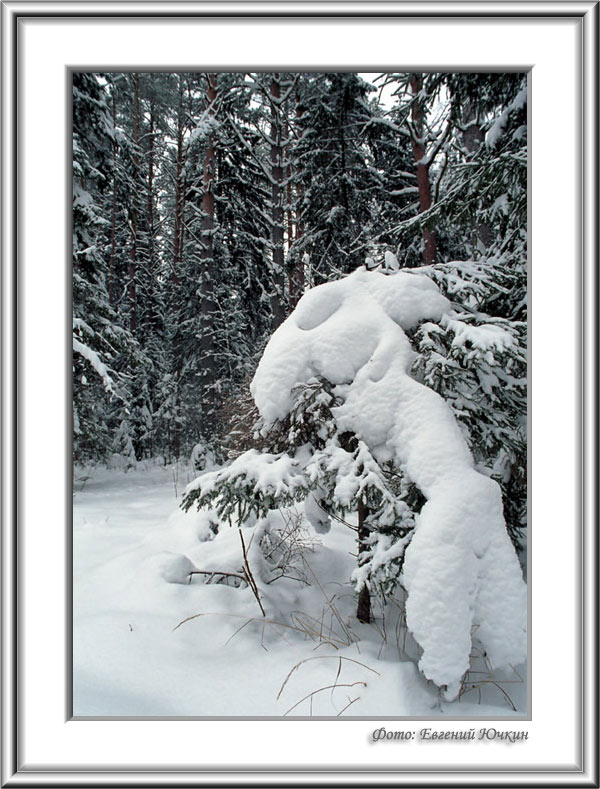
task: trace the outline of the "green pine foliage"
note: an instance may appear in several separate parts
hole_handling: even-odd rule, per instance
[[[291,251],[299,260],[306,254],[310,263],[310,284],[318,284],[350,272],[363,263],[370,236],[377,232],[378,222],[377,212],[382,195],[382,177],[380,169],[385,157],[383,144],[375,157],[375,128],[385,130],[385,126],[373,126],[379,116],[368,98],[372,88],[355,73],[318,73],[303,76],[298,87],[297,138],[293,146],[293,154],[296,161],[299,190],[297,201],[298,220],[302,227],[302,233]]]
[[[362,506],[366,514],[364,525],[369,534],[361,547],[358,566],[353,579],[358,592],[365,586],[390,594],[397,583],[405,548],[410,541],[414,527],[414,516],[425,501],[402,469],[389,462],[379,463],[364,442],[351,433],[338,431],[334,410],[341,404],[330,381],[315,378],[295,389],[293,402],[288,414],[265,431],[258,423],[256,429],[262,440],[262,448],[248,450],[220,469],[204,473],[189,487],[182,504],[184,509],[210,507],[225,521],[240,526],[268,516],[269,511],[291,506],[313,496],[321,508],[332,517],[343,520]]]
[[[122,367],[122,359],[132,346],[133,340],[120,321],[110,302],[107,285],[107,266],[102,247],[107,224],[105,208],[111,173],[111,148],[115,132],[111,120],[106,96],[96,76],[83,73],[74,75],[73,82],[73,396],[73,430],[74,456],[77,461],[88,462],[106,458],[111,452],[115,426],[113,415],[115,406],[124,401],[127,380]]]
[[[527,488],[527,391],[526,325],[522,322],[464,312],[437,324],[429,322],[421,325],[415,333],[414,340],[419,353],[412,370],[416,378],[438,392],[451,407],[468,443],[478,468],[493,477],[502,487],[507,527],[515,547],[522,548],[526,518]]]

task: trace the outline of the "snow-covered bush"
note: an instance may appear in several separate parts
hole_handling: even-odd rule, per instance
[[[200,506],[213,506],[229,524],[244,524],[250,519],[265,518],[272,509],[286,507],[304,501],[305,516],[319,533],[329,529],[329,514],[344,519],[349,513],[360,512],[359,565],[353,579],[357,590],[365,596],[369,589],[381,588],[390,594],[397,582],[404,551],[414,524],[414,511],[422,498],[399,463],[392,460],[378,462],[371,453],[367,444],[350,431],[339,432],[333,410],[344,402],[333,394],[334,385],[322,378],[312,378],[294,388],[289,414],[273,423],[263,438],[264,450],[249,450],[226,466],[202,477],[188,487],[184,504],[187,510],[195,501]],[[360,614],[368,622],[368,607]]]
[[[270,567],[272,575],[265,583],[271,583],[281,578],[295,580],[307,585],[309,584],[306,571],[306,556],[314,551],[319,542],[311,532],[308,525],[300,512],[295,509],[281,510],[278,519],[268,518],[263,521],[257,530],[259,547],[265,561]]]
[[[406,270],[388,274],[360,269],[349,276],[308,291],[268,343],[250,388],[260,415],[265,451],[249,450],[221,469],[204,474],[187,487],[184,507],[212,505],[220,515],[241,526],[250,516],[265,517],[269,511],[313,496],[322,508],[334,512],[358,511],[359,559],[354,578],[359,593],[359,617],[365,590],[374,589],[379,581],[395,582],[398,576],[407,592],[406,621],[422,650],[420,669],[452,698],[458,694],[463,673],[468,669],[473,629],[496,668],[523,661],[526,650],[526,591],[519,563],[505,526],[499,484],[475,469],[473,457],[450,405],[435,391],[412,376],[420,368],[423,381],[434,384],[433,352],[442,330],[451,346],[455,337],[464,339],[457,344],[470,376],[477,378],[482,360],[493,366],[493,349],[499,351],[497,375],[514,336],[503,326],[473,324],[457,313],[426,271]],[[406,332],[415,332],[421,355],[412,347]],[[467,383],[460,392],[465,400],[470,396]],[[482,356],[468,355],[474,344]],[[481,385],[491,373],[482,368]]]

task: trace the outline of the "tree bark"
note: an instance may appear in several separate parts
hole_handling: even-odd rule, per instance
[[[462,107],[462,139],[463,145],[470,155],[474,155],[480,148],[484,141],[485,135],[477,120],[476,113],[470,101],[466,100]],[[476,224],[476,230],[479,241],[486,249],[492,244],[494,236],[492,228],[489,222],[480,222]]]
[[[287,145],[286,156],[287,160],[286,175],[286,214],[287,236],[287,244],[288,252],[294,241],[294,225],[293,202],[292,176],[291,153],[290,147],[291,141],[291,135],[289,125],[286,121],[286,131]]]
[[[342,189],[342,205],[345,210],[346,218],[348,217],[349,203],[348,197],[347,176],[346,138],[347,112],[348,97],[347,92],[348,88],[345,84],[341,99],[340,115],[338,122],[338,131],[341,155],[340,166],[342,177],[341,181]]]
[[[282,163],[282,124],[280,100],[281,95],[279,74],[273,74],[270,86],[271,112],[271,126],[270,130],[271,144],[271,197],[272,241],[273,291],[271,299],[273,315],[273,328],[277,328],[285,318],[284,301],[284,213],[282,203],[283,168]]]
[[[136,196],[134,194],[131,207],[131,241],[128,280],[129,318],[129,327],[132,333],[136,333],[137,325],[136,284],[137,262],[137,241],[138,215],[136,201]],[[139,182],[139,169],[140,165],[139,154],[140,128],[140,88],[139,75],[136,71],[133,75],[134,87],[134,108],[133,131],[134,140],[133,159],[134,170],[133,183],[136,188]]]
[[[216,156],[213,135],[210,135],[204,158],[203,169],[203,186],[202,209],[203,213],[202,226],[202,260],[213,262],[214,199],[214,181],[216,173]],[[215,118],[217,93],[216,88],[216,74],[212,73],[207,75],[207,88],[208,112],[211,117]]]
[[[148,251],[150,271],[154,271],[155,246],[154,209],[154,150],[155,110],[154,103],[151,103],[150,107],[148,155],[148,182],[147,205],[148,243]]]
[[[292,217],[293,237],[294,245],[302,237],[301,208],[303,193],[303,186],[299,178],[295,179],[294,189],[292,189],[292,171],[290,162],[288,173],[288,197],[290,216]],[[293,263],[289,270],[288,278],[289,298],[290,311],[296,306],[303,293],[305,284],[304,267],[304,261],[296,249]],[[296,104],[296,121],[300,122],[303,110],[297,99]],[[291,151],[287,156],[291,163]],[[292,135],[288,135],[290,142]]]
[[[360,558],[362,553],[369,549],[367,541],[370,534],[370,528],[364,524],[369,511],[361,499],[358,504],[358,556],[360,565]],[[370,594],[369,589],[365,583],[359,592],[357,610],[357,617],[361,622],[368,623],[371,621],[371,615]]]
[[[202,212],[200,297],[201,325],[201,336],[200,340],[201,360],[200,380],[202,411],[202,431],[204,439],[211,435],[214,418],[212,396],[211,390],[215,380],[214,301],[214,248],[215,204],[214,193],[216,173],[216,154],[213,133],[209,137],[204,157],[202,179],[203,191],[201,204]],[[208,73],[207,78],[208,115],[212,118],[216,116],[217,87],[215,73]]]
[[[421,213],[426,212],[431,206],[431,185],[429,175],[429,164],[425,160],[426,153],[424,137],[424,128],[422,107],[418,97],[423,85],[422,77],[418,74],[411,74],[410,82],[411,90],[413,94],[412,117],[414,133],[412,141],[412,148],[416,166],[417,183],[419,199],[419,208]],[[424,248],[423,253],[423,265],[429,265],[435,263],[437,247],[437,235],[435,231],[427,227],[423,227]]]
[[[184,128],[183,87],[182,75],[179,75],[176,143],[177,145],[175,184],[175,201],[173,241],[173,282],[176,286],[179,282],[179,270],[183,255],[183,233],[185,194],[183,179],[183,150]]]
[[[117,161],[118,145],[115,134],[112,142],[113,160],[112,197],[111,214],[110,249],[108,265],[108,285],[109,303],[114,305],[116,301],[115,294],[116,272],[115,273],[116,251],[116,228],[117,206]],[[116,90],[113,82],[112,97],[112,112],[113,130],[116,131]]]

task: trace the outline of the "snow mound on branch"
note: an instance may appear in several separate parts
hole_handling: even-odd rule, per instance
[[[352,430],[379,459],[394,458],[406,471],[428,500],[416,520],[415,534],[405,554],[403,583],[407,591],[407,623],[422,648],[421,670],[440,687],[447,686],[446,694],[451,700],[458,694],[462,676],[468,668],[472,634],[476,632],[495,668],[521,663],[526,655],[526,590],[519,563],[504,524],[499,485],[474,470],[472,457],[450,408],[438,394],[409,377],[415,354],[404,332],[426,319],[439,320],[451,311],[450,304],[428,277],[406,270],[390,275],[360,269],[340,281],[320,285],[304,295],[291,315],[271,337],[250,388],[267,428],[286,415],[292,406],[294,386],[322,376],[337,386],[335,392],[344,402],[333,411],[340,431]]]
[[[451,307],[429,277],[403,272],[392,277],[360,268],[344,279],[318,286],[304,294],[293,313],[272,336],[251,385],[251,391],[262,417],[269,425],[288,414],[292,403],[292,390],[294,386],[316,376],[323,376],[335,384],[350,383],[370,359],[373,367],[372,374],[377,375],[376,367],[379,361],[371,360],[381,341],[390,336],[390,328],[411,329],[425,317],[438,320]],[[411,354],[410,345],[401,331],[404,342],[403,355]]]

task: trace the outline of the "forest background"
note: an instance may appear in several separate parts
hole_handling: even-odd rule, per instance
[[[165,462],[193,453],[197,467],[233,456],[252,431],[252,405],[247,388],[269,336],[291,312],[305,289],[338,278],[362,265],[387,268],[423,267],[472,324],[494,322],[510,332],[516,342],[491,358],[488,348],[456,343],[456,326],[414,336],[421,353],[418,375],[450,402],[477,460],[483,461],[503,487],[509,532],[517,545],[525,523],[526,200],[527,153],[526,76],[518,73],[402,73],[378,75],[375,86],[355,73],[134,73],[75,73],[73,79],[73,425],[75,462],[134,463],[144,458],[162,457]],[[508,354],[519,367],[508,381],[501,373]]]

